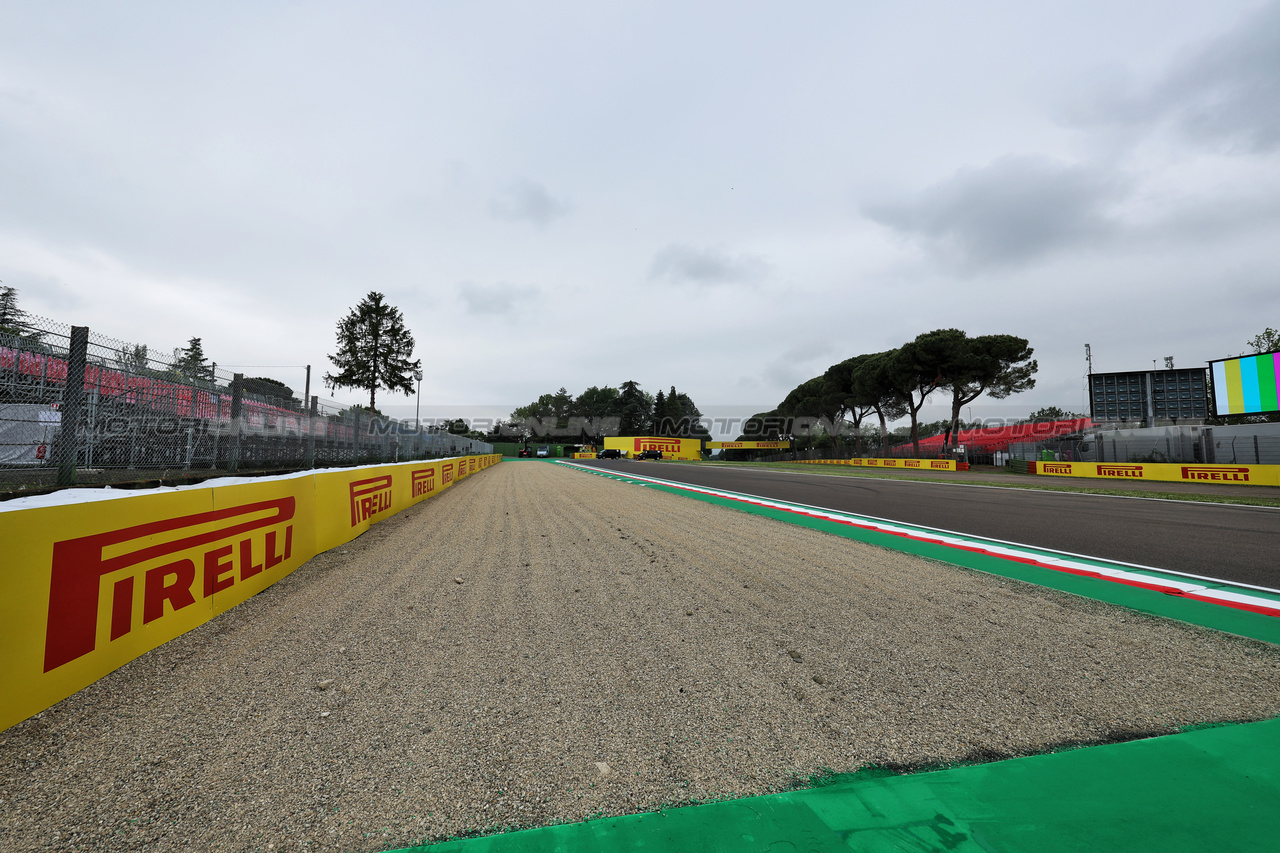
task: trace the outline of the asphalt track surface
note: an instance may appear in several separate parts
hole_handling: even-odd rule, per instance
[[[594,467],[721,489],[1044,548],[1276,589],[1280,588],[1280,508],[1218,504],[859,477],[804,472],[698,466],[624,460],[580,460]]]

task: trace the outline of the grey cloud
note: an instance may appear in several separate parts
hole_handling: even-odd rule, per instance
[[[567,214],[569,207],[566,202],[553,196],[543,185],[526,179],[522,179],[514,183],[490,200],[489,207],[490,212],[499,218],[510,221],[526,221],[543,226]]]
[[[485,285],[470,282],[463,282],[457,287],[459,297],[465,304],[469,313],[481,315],[504,315],[514,313],[522,304],[533,301],[539,293],[538,288],[504,283]]]
[[[1138,127],[1168,122],[1195,141],[1204,144],[1221,144],[1240,151],[1269,152],[1280,148],[1280,3],[1273,2],[1255,11],[1231,31],[1184,55],[1163,77],[1152,85],[1097,93],[1076,118],[1082,124],[1113,124]]]
[[[665,279],[673,282],[709,285],[732,283],[753,283],[769,274],[770,265],[763,257],[747,253],[734,254],[715,248],[697,248],[682,244],[671,244],[657,253],[651,265],[649,275],[651,279]]]
[[[1104,205],[1124,189],[1113,179],[1080,166],[1069,166],[1038,157],[1005,157],[979,169],[961,171],[953,177],[905,200],[866,205],[862,211],[868,218],[920,243],[935,255],[964,269],[1025,263],[1059,249],[1100,239],[1114,227],[1103,212]]]

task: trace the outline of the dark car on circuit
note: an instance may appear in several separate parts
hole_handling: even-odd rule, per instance
[[[662,451],[658,450],[644,450],[636,458],[641,460],[648,459],[655,459],[660,460],[663,458]]]
[[[623,458],[623,452],[616,448],[606,448],[598,451],[597,456],[598,459],[616,459]]]

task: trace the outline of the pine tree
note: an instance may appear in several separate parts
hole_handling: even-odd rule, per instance
[[[650,405],[645,393],[634,380],[629,380],[619,385],[621,414],[621,420],[618,432],[619,436],[640,436],[645,434],[647,424],[651,416]]]
[[[371,291],[350,313],[337,324],[337,353],[328,356],[338,372],[325,374],[324,381],[328,388],[356,388],[369,390],[369,409],[376,411],[376,390],[380,387],[410,395],[414,392],[414,380],[421,369],[421,360],[410,361],[415,344],[412,334],[405,328],[403,316],[399,309],[387,303],[383,294]]]
[[[25,313],[18,308],[18,290],[11,286],[2,286],[0,290],[0,333],[17,334],[21,332]]]
[[[665,435],[666,422],[667,418],[667,398],[663,391],[659,390],[655,397],[653,416],[653,427],[652,434],[656,436],[661,436]]]
[[[191,337],[186,348],[179,348],[174,351],[174,360],[171,367],[185,380],[190,381],[198,380],[213,381],[213,367],[208,363],[203,350],[202,339],[198,337]]]

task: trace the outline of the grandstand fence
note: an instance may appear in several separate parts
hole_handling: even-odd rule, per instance
[[[0,328],[0,493],[85,484],[203,479],[212,472],[235,473],[296,470],[492,452],[491,445],[433,427],[428,429],[303,393],[309,400],[270,394],[271,386],[212,365],[183,366],[178,358],[157,357],[150,349],[28,314],[15,324]]]

